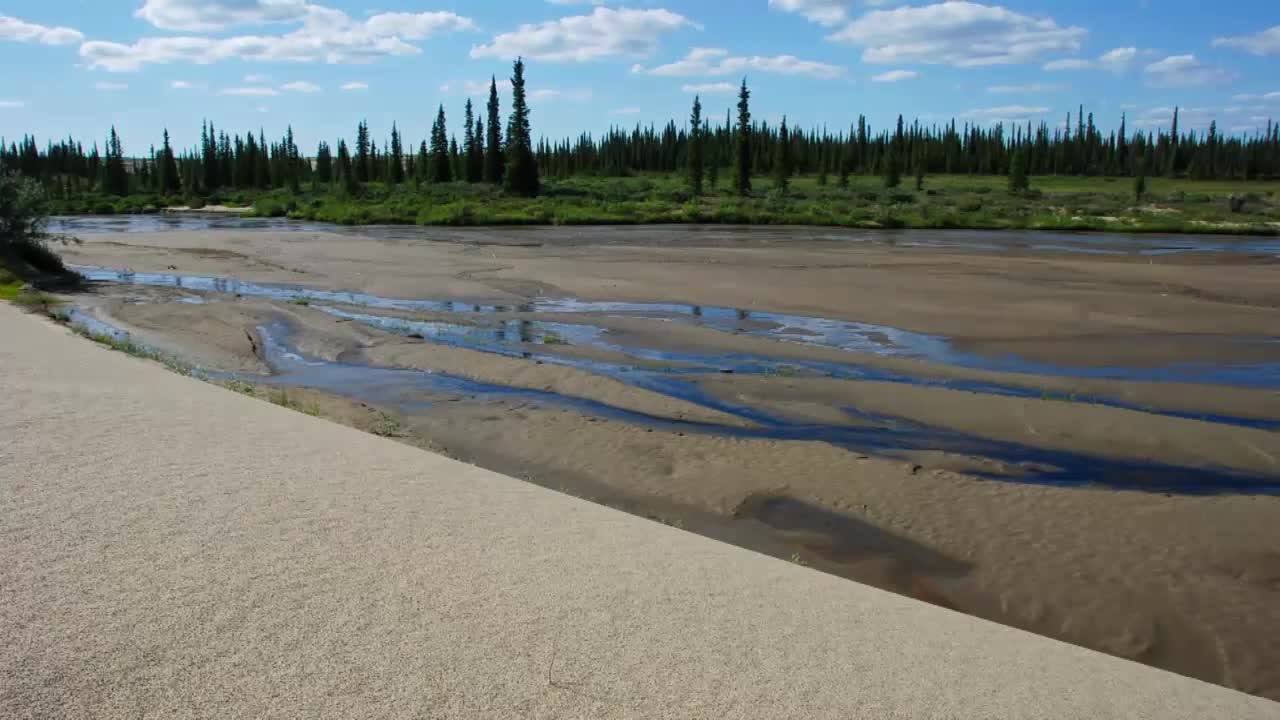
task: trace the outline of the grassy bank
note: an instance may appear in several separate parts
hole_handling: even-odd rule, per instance
[[[1005,178],[997,176],[932,176],[917,191],[913,178],[904,178],[902,187],[886,190],[878,177],[852,177],[848,187],[839,187],[834,176],[825,183],[813,176],[795,178],[786,192],[773,191],[770,179],[757,179],[757,191],[750,199],[733,196],[724,186],[695,199],[677,175],[617,178],[580,177],[547,183],[544,195],[530,199],[508,196],[492,186],[460,183],[417,186],[368,185],[357,197],[327,189],[230,193],[209,198],[205,202],[252,207],[251,215],[328,222],[349,225],[380,224],[427,225],[555,225],[707,223],[711,224],[804,225],[862,228],[942,228],[1255,234],[1280,235],[1280,186],[1273,182],[1211,181],[1151,178],[1142,201],[1135,201],[1131,181],[1121,178],[1033,177],[1030,193],[1010,194]],[[169,205],[190,204],[155,196],[132,196],[125,198],[86,197],[57,203],[57,212],[98,214],[156,212]]]

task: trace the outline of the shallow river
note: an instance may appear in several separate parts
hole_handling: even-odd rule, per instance
[[[957,351],[948,338],[844,320],[712,307],[656,303],[588,302],[564,298],[542,299],[515,306],[472,304],[439,299],[407,299],[211,277],[76,267],[81,274],[95,282],[180,289],[179,303],[217,302],[240,296],[309,304],[312,309],[420,341],[578,368],[640,388],[733,415],[753,425],[749,428],[658,418],[588,400],[482,382],[440,373],[381,367],[361,362],[330,362],[307,357],[296,349],[295,330],[284,318],[257,328],[271,377],[247,377],[255,382],[313,388],[412,413],[428,411],[430,406],[404,399],[417,393],[450,394],[532,402],[543,406],[564,407],[641,426],[773,440],[821,441],[861,452],[888,454],[932,450],[989,458],[1016,469],[1016,477],[993,473],[990,477],[1053,484],[1095,483],[1116,487],[1190,493],[1280,493],[1280,479],[1221,469],[1178,467],[1152,461],[1128,461],[994,440],[847,407],[847,423],[828,424],[803,421],[726,400],[704,390],[701,380],[725,374],[819,377],[909,384],[1004,396],[1069,400],[1246,427],[1274,429],[1280,424],[1274,420],[1134,407],[1117,398],[1046,393],[1017,384],[941,378],[890,370],[859,361],[859,354],[914,358],[940,364],[994,371],[1147,381],[1182,380],[1272,388],[1280,387],[1280,362],[1251,365],[1182,364],[1159,368],[1083,368],[1031,363],[1011,356],[991,357]],[[741,334],[850,352],[848,362],[801,360],[746,353],[722,354],[641,347],[614,339],[602,319],[614,316],[693,324],[717,332]],[[560,352],[569,346],[591,348],[624,357],[613,361],[589,359]],[[391,317],[378,311],[446,313],[448,320]],[[120,333],[80,313],[73,320],[99,333]]]

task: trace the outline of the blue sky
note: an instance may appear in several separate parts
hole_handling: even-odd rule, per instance
[[[490,75],[505,79],[516,54],[526,58],[535,133],[554,137],[686,117],[694,93],[701,94],[707,113],[718,120],[734,102],[733,86],[747,76],[757,117],[775,121],[785,112],[793,125],[845,127],[861,112],[879,129],[892,123],[898,112],[928,122],[1062,121],[1081,102],[1103,128],[1114,128],[1125,111],[1132,127],[1167,126],[1173,105],[1183,107],[1183,127],[1206,127],[1212,118],[1226,132],[1249,133],[1280,113],[1280,5],[1273,0],[1240,0],[1226,9],[1192,0],[1124,0],[945,2],[872,0],[546,0],[7,0],[0,12],[0,136],[101,138],[114,123],[128,152],[142,154],[166,126],[181,147],[195,143],[203,117],[229,131],[257,130],[277,138],[290,122],[306,152],[320,140],[352,135],[362,117],[381,138],[395,121],[414,144],[428,132],[437,104],[444,103],[452,132],[460,133],[463,102],[481,97]]]

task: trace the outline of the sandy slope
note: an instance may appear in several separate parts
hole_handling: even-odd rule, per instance
[[[981,482],[963,474],[973,458],[923,453],[899,460],[862,456],[818,443],[787,443],[640,431],[633,426],[506,401],[466,402],[466,397],[403,420],[412,440],[505,473],[601,500],[785,558],[797,553],[814,566],[1055,637],[1280,699],[1280,554],[1280,498],[1195,498]],[[1280,326],[1274,264],[1225,256],[1125,258],[893,249],[806,241],[687,243],[675,230],[587,228],[535,233],[545,245],[534,248],[501,244],[527,235],[518,230],[441,231],[462,243],[477,239],[497,245],[389,241],[309,233],[211,232],[97,236],[70,251],[76,262],[295,283],[413,297],[511,301],[542,292],[607,299],[670,300],[847,317],[956,336],[965,347],[1085,364],[1114,357],[1139,366],[1226,352],[1219,360],[1257,360],[1280,348],[1206,341],[1196,333],[1268,335]],[[994,438],[1109,457],[1231,467],[1275,475],[1280,434],[1036,398],[1020,400],[880,383],[718,376],[708,382],[721,396],[828,422],[848,421],[838,407],[851,405]],[[251,339],[254,324],[283,313],[302,328],[303,351],[330,360],[356,355],[390,365],[444,370],[487,381],[554,390],[667,416],[715,419],[707,411],[575,371],[397,339],[299,307],[225,298],[211,305],[105,303],[104,312],[171,351],[232,369],[261,370]],[[1280,394],[1243,388],[1072,379],[961,370],[908,360],[856,356],[854,360],[920,374],[997,381],[1070,393],[1098,393],[1146,406],[1280,418]],[[769,354],[776,357],[848,360],[849,354],[653,321],[595,317],[617,341],[646,347]]]
[[[1277,717],[1276,704],[983,622],[710,541],[215,388],[87,343],[58,328],[0,305],[0,436],[1,548],[0,583],[0,714],[9,717],[888,717]]]

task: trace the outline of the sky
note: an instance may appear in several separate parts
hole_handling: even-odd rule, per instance
[[[353,136],[358,122],[366,118],[375,137],[386,137],[394,121],[413,144],[427,135],[437,107],[444,104],[451,134],[460,134],[464,102],[470,97],[482,107],[491,76],[504,83],[517,56],[525,58],[534,135],[557,138],[640,124],[686,123],[694,94],[701,96],[706,113],[721,123],[744,76],[751,88],[754,117],[809,128],[845,129],[863,113],[875,129],[891,126],[899,113],[926,123],[1063,122],[1082,103],[1104,130],[1116,129],[1123,112],[1133,128],[1168,127],[1175,106],[1181,107],[1181,128],[1206,128],[1213,119],[1226,134],[1250,134],[1280,114],[1280,8],[1276,0],[1238,0],[1228,7],[1191,0],[1009,0],[1005,2],[852,0],[372,0],[5,0],[0,8],[0,137],[101,139],[115,125],[129,154],[144,154],[167,127],[179,148],[195,145],[204,119],[231,133],[262,129],[275,139],[290,125],[305,153],[320,141]],[[501,98],[504,112],[511,102],[505,84]]]

